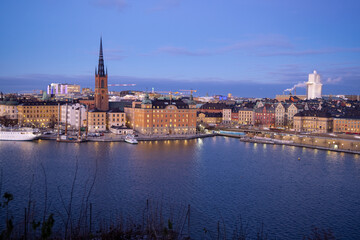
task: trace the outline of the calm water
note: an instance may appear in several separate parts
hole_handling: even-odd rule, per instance
[[[331,229],[338,239],[360,239],[360,156],[302,148],[245,143],[233,138],[216,137],[186,141],[141,142],[137,145],[122,143],[92,143],[74,144],[58,143],[51,141],[25,142],[0,142],[0,166],[3,172],[2,189],[13,193],[15,198],[10,211],[19,218],[27,204],[30,184],[33,178],[33,197],[40,212],[44,197],[44,181],[43,166],[47,176],[50,211],[54,212],[63,210],[59,200],[59,190],[67,202],[78,161],[78,172],[75,186],[74,205],[75,212],[79,206],[77,204],[84,195],[84,187],[89,185],[89,181],[97,169],[96,180],[91,200],[96,218],[141,215],[147,199],[169,208],[182,210],[191,203],[192,236],[201,239],[203,227],[214,230],[218,221],[224,221],[229,235],[240,217],[248,224],[249,233],[254,235],[263,221],[265,231],[279,239],[302,239],[303,235],[310,233],[312,226]]]

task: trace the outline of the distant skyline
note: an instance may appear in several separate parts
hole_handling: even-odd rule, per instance
[[[94,73],[98,58],[100,36],[103,36],[104,60],[109,72],[109,83],[134,83],[138,86],[129,88],[111,87],[110,90],[149,90],[153,87],[157,90],[197,89],[201,95],[225,94],[229,93],[242,97],[272,97],[297,84],[307,81],[308,74],[316,70],[322,76],[323,94],[360,94],[360,1],[354,0],[311,0],[296,1],[278,0],[230,0],[226,1],[214,0],[151,0],[147,1],[133,0],[85,0],[69,1],[43,0],[31,1],[0,1],[0,25],[2,32],[0,43],[0,92],[17,92],[38,89],[45,90],[46,86],[53,82],[78,84],[94,89]],[[298,94],[305,94],[305,88],[297,88]]]

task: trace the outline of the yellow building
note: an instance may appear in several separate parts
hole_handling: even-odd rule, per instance
[[[20,126],[21,125],[40,127],[50,127],[56,124],[58,120],[58,103],[54,102],[30,102],[28,103],[23,103],[17,106],[18,112],[18,117]]]
[[[356,133],[360,134],[360,118],[359,116],[357,117],[344,117],[334,118],[334,132]]]
[[[214,125],[219,124],[221,123],[223,118],[222,113],[213,113],[203,112],[199,112],[197,115],[197,122],[200,123],[204,123],[210,125]]]
[[[18,118],[18,112],[17,107],[19,103],[17,101],[11,100],[8,101],[4,100],[5,101],[0,101],[0,117],[4,117],[8,119],[15,120],[19,119]]]
[[[123,109],[125,110],[127,121],[127,125],[139,133],[147,135],[163,135],[167,134],[171,135],[182,134],[196,134],[196,104],[191,100],[189,105],[180,100],[150,100],[148,94],[142,102],[133,102],[132,107]]]
[[[118,110],[110,110],[107,114],[107,120],[108,118],[107,125],[110,130],[111,125],[112,126],[124,126],[126,125],[126,121],[125,112]]]
[[[106,120],[107,114],[106,112],[93,109],[88,112],[88,131],[91,132],[98,132],[105,131],[107,122]]]
[[[321,111],[315,111],[307,110],[309,111],[304,111],[299,113],[294,116],[294,125],[295,131],[300,132],[324,133],[332,132],[333,128],[333,119],[329,113]]]
[[[254,125],[255,119],[255,111],[254,113],[253,109],[247,108],[241,108],[238,113],[239,115],[239,124],[246,125]]]

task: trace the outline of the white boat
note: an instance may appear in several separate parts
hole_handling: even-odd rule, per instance
[[[139,142],[135,139],[134,135],[129,135],[131,134],[127,135],[126,134],[125,141],[126,142],[132,144],[136,144]]]
[[[42,133],[38,132],[31,128],[7,128],[0,125],[0,142],[1,140],[12,141],[28,141],[33,140],[39,137],[41,134]]]

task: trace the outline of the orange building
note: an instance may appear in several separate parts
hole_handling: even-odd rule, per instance
[[[352,116],[350,117],[344,117],[334,118],[334,123],[333,121],[334,126],[334,130],[332,131],[336,132],[355,133],[360,134],[360,117],[358,116]]]
[[[188,105],[181,100],[150,100],[148,94],[142,102],[133,102],[132,107],[124,109],[126,114],[127,121],[127,125],[139,133],[147,135],[167,135],[190,134],[196,134],[196,105],[192,100]]]
[[[58,120],[58,103],[52,102],[29,102],[27,103],[23,103],[17,106],[19,123],[21,125],[41,127],[47,127],[56,124]]]

